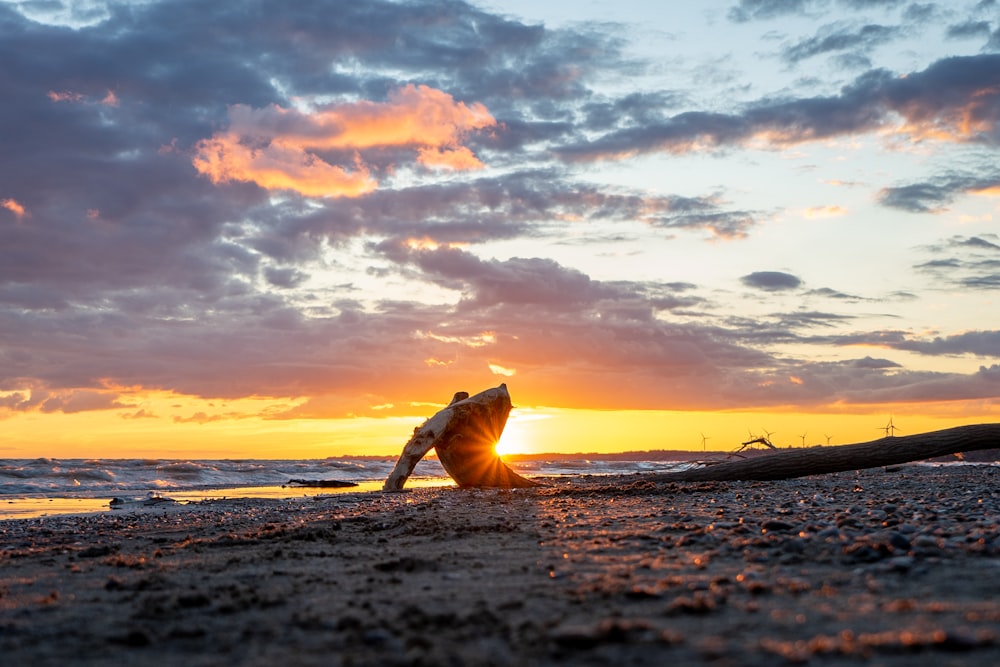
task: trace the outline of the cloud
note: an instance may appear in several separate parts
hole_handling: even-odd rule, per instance
[[[825,287],[809,290],[806,294],[810,296],[818,296],[832,299],[848,301],[863,301],[866,299],[860,296],[849,294],[831,288]]]
[[[846,321],[854,319],[854,316],[818,311],[796,311],[798,312],[784,313],[778,315],[780,327],[786,329],[812,328],[837,326]]]
[[[527,23],[461,2],[321,2],[212,3],[181,1],[111,5],[62,23],[25,20],[28,5],[0,5],[0,60],[8,65],[0,121],[19,130],[5,135],[0,244],[0,403],[5,411],[119,410],[130,417],[151,416],[107,384],[207,398],[296,397],[296,407],[264,414],[266,418],[343,416],[353,414],[407,414],[414,399],[447,401],[456,389],[496,383],[496,374],[516,371],[523,402],[561,400],[565,406],[669,409],[821,404],[848,396],[857,401],[902,381],[899,366],[887,359],[825,366],[771,353],[774,344],[828,345],[844,325],[863,327],[861,317],[833,311],[859,297],[828,288],[810,290],[792,273],[761,272],[743,277],[745,287],[823,299],[822,306],[774,313],[758,321],[731,315],[722,295],[688,275],[684,234],[739,241],[776,214],[758,209],[738,187],[688,181],[681,162],[649,190],[586,164],[606,156],[780,148],[821,139],[898,131],[901,138],[996,146],[996,59],[988,54],[939,61],[909,75],[874,69],[829,96],[809,97],[796,84],[738,107],[728,93],[717,106],[701,101],[748,82],[736,79],[688,89],[649,89],[660,64],[637,61],[621,27],[586,23],[562,29]],[[938,211],[963,194],[991,194],[998,181],[984,168],[976,178],[952,175],[943,164],[942,175],[885,189],[883,204]],[[896,36],[887,17],[859,17],[791,43],[800,58],[871,52],[873,35]],[[920,271],[959,270],[949,280],[990,289],[1000,271],[989,264],[996,239],[982,233],[939,248]],[[990,340],[947,331],[930,338],[861,330],[854,339],[891,347],[921,344],[924,355],[989,349]],[[733,3],[734,21],[823,14],[836,2],[756,0]],[[663,266],[643,267],[651,247],[617,273],[581,268],[622,239],[636,246],[663,238]],[[247,413],[207,414],[189,406],[179,420],[237,419]],[[845,6],[872,12],[902,5],[856,1]],[[837,215],[843,211],[826,206],[805,215]],[[938,383],[946,398],[959,383]],[[911,383],[945,378],[910,375]]]
[[[881,188],[877,196],[878,201],[885,206],[915,213],[936,213],[945,210],[943,205],[952,202],[957,191],[954,186],[947,184],[925,182],[901,186]]]
[[[858,368],[879,369],[902,368],[900,364],[887,359],[879,358],[874,358],[867,356],[862,359],[852,360],[854,361],[849,362]]]
[[[990,23],[986,21],[979,21],[969,20],[962,23],[950,25],[947,29],[945,34],[948,39],[989,39],[991,32]]]
[[[808,219],[821,219],[847,216],[848,210],[838,205],[826,205],[828,206],[807,207],[803,212],[804,217]]]
[[[899,343],[895,348],[913,351],[927,355],[947,355],[970,354],[982,357],[1000,358],[1000,330],[990,331],[970,331],[943,337],[938,337],[928,340],[914,339]]]
[[[40,412],[47,413],[59,412],[68,414],[88,411],[127,408],[136,407],[122,402],[116,393],[89,389],[76,389],[57,392],[49,395],[39,404]]]
[[[972,237],[955,236],[927,248],[930,253],[938,257],[915,265],[915,269],[932,277],[938,285],[952,285],[964,288],[988,290],[1000,289],[1000,236],[991,233]]]
[[[544,306],[556,310],[577,310],[580,304],[626,296],[627,292],[622,287],[594,281],[580,271],[562,266],[548,258],[513,258],[503,261],[485,261],[459,248],[443,247],[424,248],[403,243],[385,242],[378,249],[398,263],[412,263],[422,270],[426,276],[443,287],[462,290],[464,306],[480,308],[502,305]]]
[[[737,4],[730,9],[727,15],[729,20],[739,23],[757,20],[767,20],[791,15],[798,16],[808,16],[822,13],[832,5],[831,0],[740,0]],[[839,0],[838,5],[855,11],[879,9],[892,9],[903,4],[907,0]]]
[[[970,355],[986,358],[1000,358],[1000,330],[979,330],[958,333],[945,336],[922,336],[903,331],[877,331],[835,336],[826,339],[829,344],[850,346],[861,345],[870,345],[887,349],[907,351],[929,356],[943,356]]]
[[[410,84],[390,92],[387,102],[362,101],[324,106],[314,111],[301,111],[273,105],[263,109],[253,109],[243,105],[230,106],[228,129],[198,143],[193,163],[196,169],[217,184],[232,181],[252,182],[268,190],[293,190],[306,196],[357,197],[372,191],[378,185],[363,157],[369,150],[400,148],[415,153],[408,160],[424,166],[462,170],[482,168],[482,164],[462,142],[469,132],[495,126],[496,122],[483,105],[457,102],[447,92]],[[320,156],[328,152],[344,155],[353,163],[353,169],[327,162]]]
[[[980,367],[978,371],[968,375],[949,373],[903,371],[884,376],[867,387],[844,391],[844,402],[849,403],[886,403],[927,402],[969,400],[994,398],[1000,391],[1000,364],[987,367]]]
[[[740,278],[741,281],[745,286],[766,291],[774,292],[798,289],[802,284],[802,280],[793,275],[787,273],[775,271],[760,271],[745,275]]]
[[[14,214],[15,217],[19,219],[25,217],[27,212],[24,206],[13,198],[10,198],[0,200],[0,207],[9,211]]]
[[[761,99],[735,114],[699,111],[686,111],[638,126],[613,129],[593,139],[561,146],[555,152],[567,161],[587,161],[622,158],[657,152],[680,154],[713,150],[728,146],[783,147],[840,136],[880,132],[891,138],[997,145],[1000,140],[1000,54],[942,58],[921,71],[901,77],[884,70],[872,70],[862,75],[835,96],[783,99]]]
[[[786,62],[794,64],[819,55],[849,50],[853,50],[855,54],[868,52],[906,33],[901,27],[870,24],[858,27],[841,24],[830,24],[821,28],[816,36],[801,41],[783,50],[782,57]]]
[[[1000,190],[1000,174],[987,167],[984,174],[966,174],[954,173],[942,175],[934,180],[881,188],[875,197],[881,205],[914,213],[942,213],[958,196],[970,194],[985,196],[995,196]]]
[[[755,20],[766,20],[788,15],[803,15],[811,8],[818,4],[815,0],[740,0],[738,4],[730,9],[727,15],[730,20],[739,23]]]
[[[964,238],[958,237],[954,242],[955,246],[994,251],[1000,251],[1000,246],[998,244],[979,237],[972,237]]]

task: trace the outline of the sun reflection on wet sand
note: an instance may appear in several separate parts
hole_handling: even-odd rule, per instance
[[[381,492],[383,482],[378,480],[360,482],[358,486],[341,488],[287,486],[289,485],[244,487],[163,493],[162,497],[175,501],[146,506],[132,505],[124,509],[111,509],[109,497],[91,498],[68,498],[14,497],[5,499],[0,506],[0,520],[17,519],[27,519],[59,515],[104,512],[155,512],[208,500],[243,498],[282,500],[325,497],[336,494]],[[427,477],[408,480],[408,487],[413,488],[448,487],[456,484],[448,477]],[[145,497],[135,494],[122,494],[118,497],[140,500]]]

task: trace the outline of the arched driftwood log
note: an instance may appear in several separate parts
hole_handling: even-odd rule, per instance
[[[517,474],[506,465],[495,452],[495,446],[503,431],[512,406],[506,384],[470,396],[467,392],[457,392],[450,404],[416,428],[383,486],[384,491],[400,491],[416,464],[431,448],[435,448],[439,459],[448,474],[462,487],[489,487],[512,488],[536,486],[534,482]]]
[[[728,462],[678,472],[650,475],[657,481],[706,481],[775,480],[892,465],[963,452],[990,449],[1000,447],[1000,424],[975,424],[908,436],[888,437],[870,442],[848,445],[782,450],[748,459]]]

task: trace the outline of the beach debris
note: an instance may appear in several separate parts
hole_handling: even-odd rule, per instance
[[[292,478],[283,486],[290,486],[316,488],[342,488],[357,487],[359,483],[347,481],[331,479],[319,480]]]
[[[660,473],[649,476],[658,482],[699,481],[775,480],[896,465],[964,452],[984,450],[1000,447],[1000,424],[974,424],[907,436],[889,436],[870,442],[833,446],[818,445],[802,448],[775,450],[752,458],[718,463],[671,473]]]
[[[146,496],[137,498],[126,498],[114,497],[109,501],[110,508],[114,510],[121,509],[152,507],[169,505],[173,505],[178,502],[171,498],[160,495],[155,492],[149,492]]]
[[[512,406],[506,385],[502,384],[470,397],[467,392],[457,392],[448,405],[415,429],[383,487],[385,491],[400,491],[418,461],[433,448],[445,470],[460,487],[522,488],[536,486],[536,483],[519,475],[508,467],[495,451],[495,446],[503,431]]]

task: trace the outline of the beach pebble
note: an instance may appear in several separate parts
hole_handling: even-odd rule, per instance
[[[910,550],[911,546],[911,543],[909,539],[901,533],[893,531],[889,535],[889,543],[894,550],[905,552]]]
[[[908,572],[913,567],[915,560],[912,556],[897,556],[888,559],[885,563],[885,568],[887,571],[902,572]]]
[[[776,519],[770,519],[761,524],[762,531],[769,532],[790,531],[794,529],[794,525],[785,521]]]

